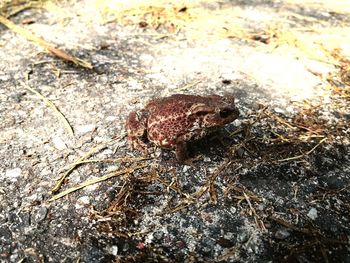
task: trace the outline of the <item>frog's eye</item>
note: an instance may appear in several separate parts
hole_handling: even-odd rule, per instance
[[[221,109],[219,113],[221,118],[226,118],[230,116],[233,112],[232,110],[228,109],[223,109],[222,111]]]

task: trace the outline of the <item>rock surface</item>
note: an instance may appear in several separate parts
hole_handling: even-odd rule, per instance
[[[284,262],[349,262],[350,139],[349,72],[349,7],[308,1],[238,1],[197,2],[187,5],[152,4],[140,7],[130,1],[121,5],[113,1],[72,1],[60,3],[49,2],[42,8],[27,9],[10,17],[11,21],[27,29],[70,54],[91,62],[94,68],[90,70],[62,61],[0,24],[0,262]],[[141,108],[148,99],[176,93],[234,95],[241,114],[240,118],[221,131],[191,145],[191,155],[198,160],[191,166],[178,165],[173,152],[155,149],[148,160],[139,160],[139,154],[128,149],[124,129],[125,119],[130,111]],[[111,178],[79,189],[53,201],[51,191],[56,183],[80,158],[80,163],[71,171],[56,194],[90,180],[115,173]],[[74,138],[67,131],[62,121],[42,99],[28,89],[28,85],[50,100],[66,118],[75,132]]]

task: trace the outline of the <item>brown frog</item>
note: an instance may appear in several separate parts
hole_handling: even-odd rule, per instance
[[[126,123],[126,128],[128,135],[128,140],[131,147],[142,151],[147,152],[146,140],[154,143],[162,148],[176,150],[176,157],[181,164],[186,161],[188,157],[187,150],[187,142],[200,139],[207,135],[213,128],[221,127],[233,121],[239,116],[239,112],[234,103],[234,97],[230,96],[220,96],[216,95],[206,96],[176,94],[172,96],[150,100],[143,109],[137,112],[130,113]]]

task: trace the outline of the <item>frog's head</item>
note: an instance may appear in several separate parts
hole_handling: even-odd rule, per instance
[[[214,95],[206,97],[206,102],[195,103],[197,104],[192,105],[191,110],[191,117],[198,120],[200,122],[200,126],[205,128],[214,127],[220,127],[233,121],[238,118],[239,112],[234,102],[235,100],[233,96],[223,96]]]

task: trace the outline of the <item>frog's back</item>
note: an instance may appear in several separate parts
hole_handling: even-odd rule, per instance
[[[157,99],[153,100],[147,104],[146,108],[149,112],[148,125],[148,136],[149,140],[165,148],[172,148],[176,142],[176,138],[180,135],[187,132],[190,128],[191,122],[188,118],[188,114],[193,104],[196,103],[198,96],[188,95],[183,95],[177,94],[169,97]]]

